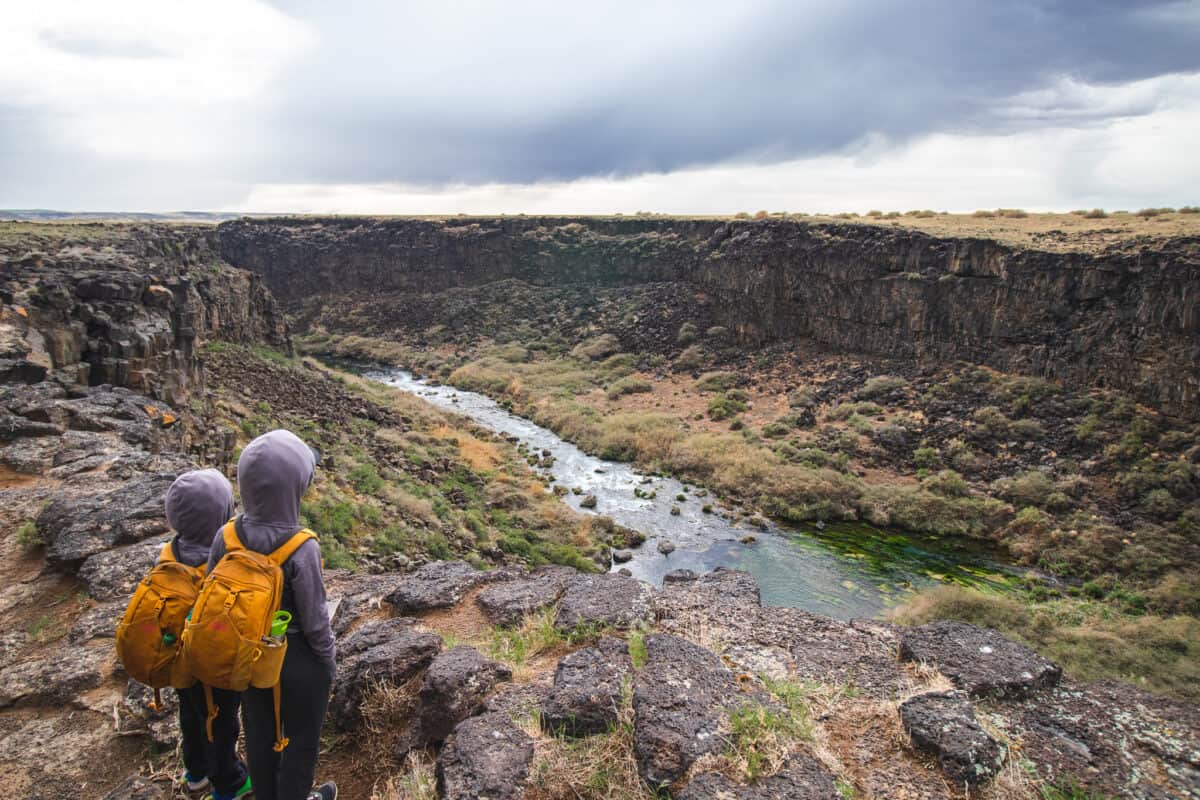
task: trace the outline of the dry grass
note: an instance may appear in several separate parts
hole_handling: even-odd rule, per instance
[[[377,783],[370,800],[436,800],[437,794],[434,760],[426,751],[415,751],[407,756],[403,772],[385,779],[381,785]]]

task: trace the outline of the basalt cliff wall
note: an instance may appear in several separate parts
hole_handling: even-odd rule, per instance
[[[123,226],[83,225],[73,228],[71,239],[7,233],[0,243],[0,382],[35,383],[53,378],[65,384],[121,386],[168,403],[180,403],[203,385],[202,361],[195,347],[206,339],[290,347],[290,336],[284,318],[260,276],[227,266],[219,257],[215,229],[207,226]]]
[[[442,219],[294,218],[231,221],[218,226],[219,249],[226,261],[260,274],[277,298],[295,308],[319,295],[353,292],[413,296],[516,280],[536,287],[631,287],[648,284],[674,285],[684,302],[706,304],[709,318],[731,330],[746,344],[803,337],[837,350],[929,361],[961,360],[1072,383],[1122,389],[1167,412],[1192,418],[1200,414],[1200,242],[1194,238],[1130,242],[1095,253],[1046,251],[1013,247],[989,240],[937,238],[906,228],[774,219],[741,221],[652,218],[581,218],[503,217]]]

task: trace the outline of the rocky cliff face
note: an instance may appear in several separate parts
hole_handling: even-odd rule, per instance
[[[704,310],[703,317],[728,328],[746,343],[806,337],[834,349],[938,362],[962,360],[1073,383],[1122,389],[1170,413],[1195,417],[1200,401],[1200,241],[1188,239],[1129,242],[1092,254],[1020,249],[981,239],[940,239],[909,229],[771,219],[758,221],[534,218],[481,219],[286,219],[227,222],[218,227],[219,251],[230,262],[261,275],[278,298],[297,307],[309,297],[359,291],[414,298],[514,280],[540,291],[655,287],[655,295]]]
[[[69,384],[122,386],[167,402],[179,403],[202,384],[201,365],[194,348],[205,338],[290,346],[287,326],[260,277],[224,265],[218,254],[213,228],[196,226],[74,226],[74,239],[46,239],[5,230],[0,245],[0,380],[33,383],[55,377]]]

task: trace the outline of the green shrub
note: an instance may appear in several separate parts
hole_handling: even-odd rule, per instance
[[[762,430],[762,435],[768,438],[781,438],[787,435],[790,431],[791,427],[783,422],[775,421],[764,426]]]
[[[689,345],[696,341],[699,334],[699,330],[697,326],[691,322],[687,322],[680,327],[676,337],[676,342],[681,345]]]
[[[941,465],[941,460],[940,455],[937,449],[930,447],[923,447],[916,449],[913,453],[913,459],[914,463],[918,468],[925,469],[935,469]]]
[[[675,369],[681,371],[687,371],[697,369],[703,365],[705,360],[705,356],[703,348],[696,343],[685,348],[675,360],[674,365]]]
[[[617,353],[620,349],[620,343],[616,336],[607,333],[592,338],[575,346],[571,352],[571,356],[578,359],[595,361]]]
[[[960,475],[952,470],[941,470],[934,475],[927,477],[921,484],[923,488],[931,492],[949,497],[965,497],[969,495],[969,487]]]
[[[854,392],[854,398],[862,400],[872,400],[906,386],[907,382],[904,378],[896,376],[880,375],[868,379],[859,389]]]
[[[624,395],[639,393],[648,393],[653,391],[653,386],[649,381],[631,376],[622,378],[609,385],[606,391],[607,397],[611,400],[615,400]]]
[[[359,492],[371,495],[377,495],[383,490],[384,482],[375,465],[370,463],[361,463],[352,468],[348,473],[347,477],[351,484]]]
[[[855,415],[864,416],[874,416],[882,413],[882,408],[873,402],[861,401],[863,402],[840,403],[826,411],[825,418],[831,420],[846,420]]]
[[[702,374],[695,384],[696,390],[703,393],[720,392],[734,388],[740,380],[740,376],[732,372],[709,372]]]
[[[725,420],[745,411],[747,407],[745,402],[727,393],[721,393],[712,399],[708,405],[708,416],[715,421]]]
[[[34,521],[27,520],[18,527],[16,533],[16,540],[18,545],[24,549],[34,549],[42,547],[46,544],[44,538]]]

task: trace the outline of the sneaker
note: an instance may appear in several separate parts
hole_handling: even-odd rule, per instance
[[[185,771],[180,782],[186,787],[187,792],[198,792],[203,791],[209,788],[211,784],[208,776],[203,776],[196,778],[189,773]]]
[[[309,793],[306,800],[337,800],[338,794],[337,786],[334,782],[330,781],[324,783]]]
[[[231,794],[223,794],[215,791],[210,794],[205,796],[202,800],[238,800],[252,794],[253,790],[251,780],[248,775],[243,784]]]

